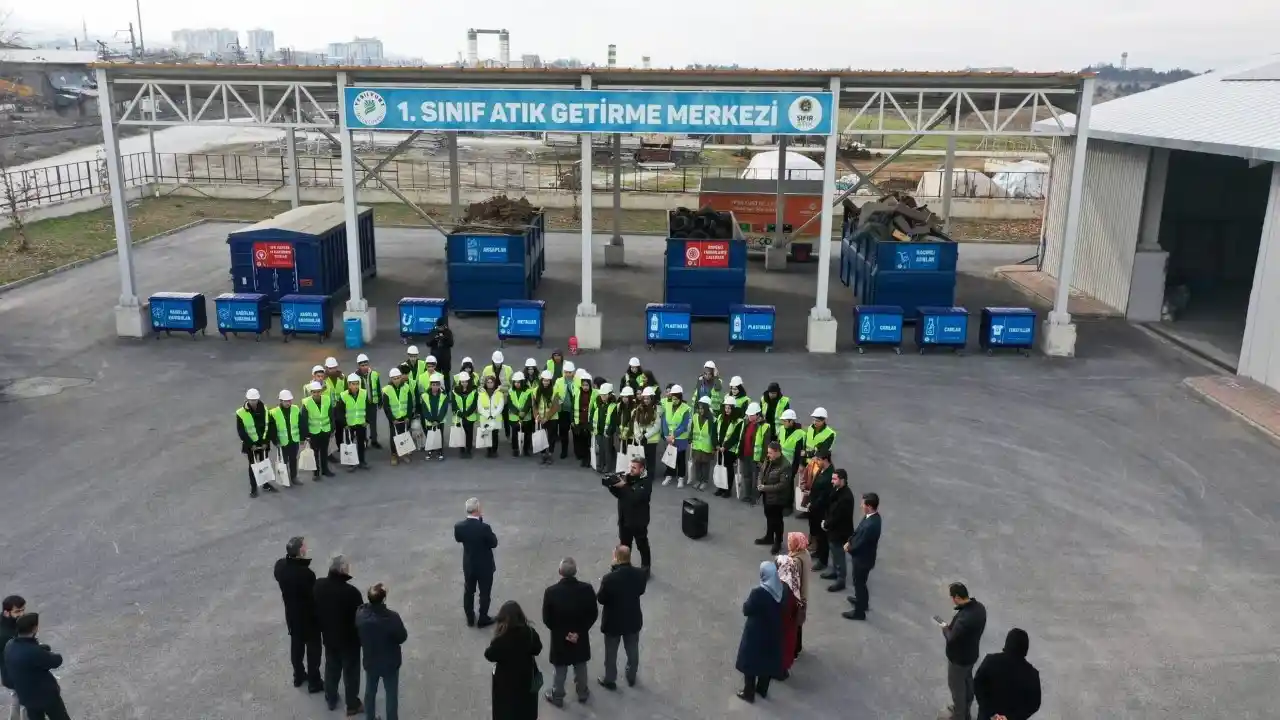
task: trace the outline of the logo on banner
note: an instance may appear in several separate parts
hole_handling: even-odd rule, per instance
[[[823,111],[822,106],[818,99],[811,96],[802,96],[793,101],[788,111],[788,117],[791,124],[795,129],[804,132],[812,131],[821,124],[823,117]]]
[[[386,116],[387,108],[384,98],[378,93],[371,90],[365,90],[356,95],[353,105],[353,112],[357,121],[366,126],[376,126],[382,123]]]

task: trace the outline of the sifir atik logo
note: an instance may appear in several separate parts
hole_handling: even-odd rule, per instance
[[[802,96],[793,101],[788,110],[788,118],[792,126],[797,130],[803,132],[813,131],[821,122],[824,115],[821,103],[815,98],[811,96]]]
[[[352,109],[356,120],[362,125],[371,127],[380,125],[386,117],[387,107],[385,100],[380,94],[371,90],[367,90],[357,94],[354,100]]]

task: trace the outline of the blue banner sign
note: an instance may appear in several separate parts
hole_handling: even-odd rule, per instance
[[[833,117],[831,93],[777,92],[482,89],[389,87],[346,87],[347,129],[411,130],[459,130],[484,132],[549,131],[580,133],[659,133],[825,135],[831,132]]]
[[[466,263],[488,263],[499,264],[508,262],[508,236],[464,236]]]
[[[498,335],[499,339],[512,338],[529,338],[540,339],[542,335],[543,308],[536,305],[505,305],[500,303],[498,309]]]

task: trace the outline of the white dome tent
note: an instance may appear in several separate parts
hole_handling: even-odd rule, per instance
[[[957,168],[953,171],[952,184],[952,197],[969,198],[995,198],[1007,196],[1007,191],[978,170]],[[942,189],[944,172],[939,170],[923,172],[915,193],[916,197],[936,198],[942,196]]]
[[[823,177],[823,170],[821,164],[802,154],[795,152],[787,151],[785,159],[787,172],[787,180],[816,180],[821,181]],[[748,166],[741,174],[741,179],[769,180],[777,180],[779,157],[777,149],[759,153],[751,159]]]

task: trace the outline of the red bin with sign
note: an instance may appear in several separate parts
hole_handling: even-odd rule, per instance
[[[747,260],[747,245],[731,213],[726,213],[729,217],[728,223],[723,226],[733,228],[733,237],[712,238],[670,237],[667,241],[664,289],[664,303],[689,305],[694,318],[728,318],[730,305],[745,304]]]
[[[339,202],[299,207],[229,234],[232,286],[235,293],[257,293],[266,295],[272,312],[279,313],[280,297],[287,295],[311,295],[334,296],[348,287],[347,237],[343,204]],[[359,249],[362,277],[376,276],[376,258],[372,209],[358,207]]]

